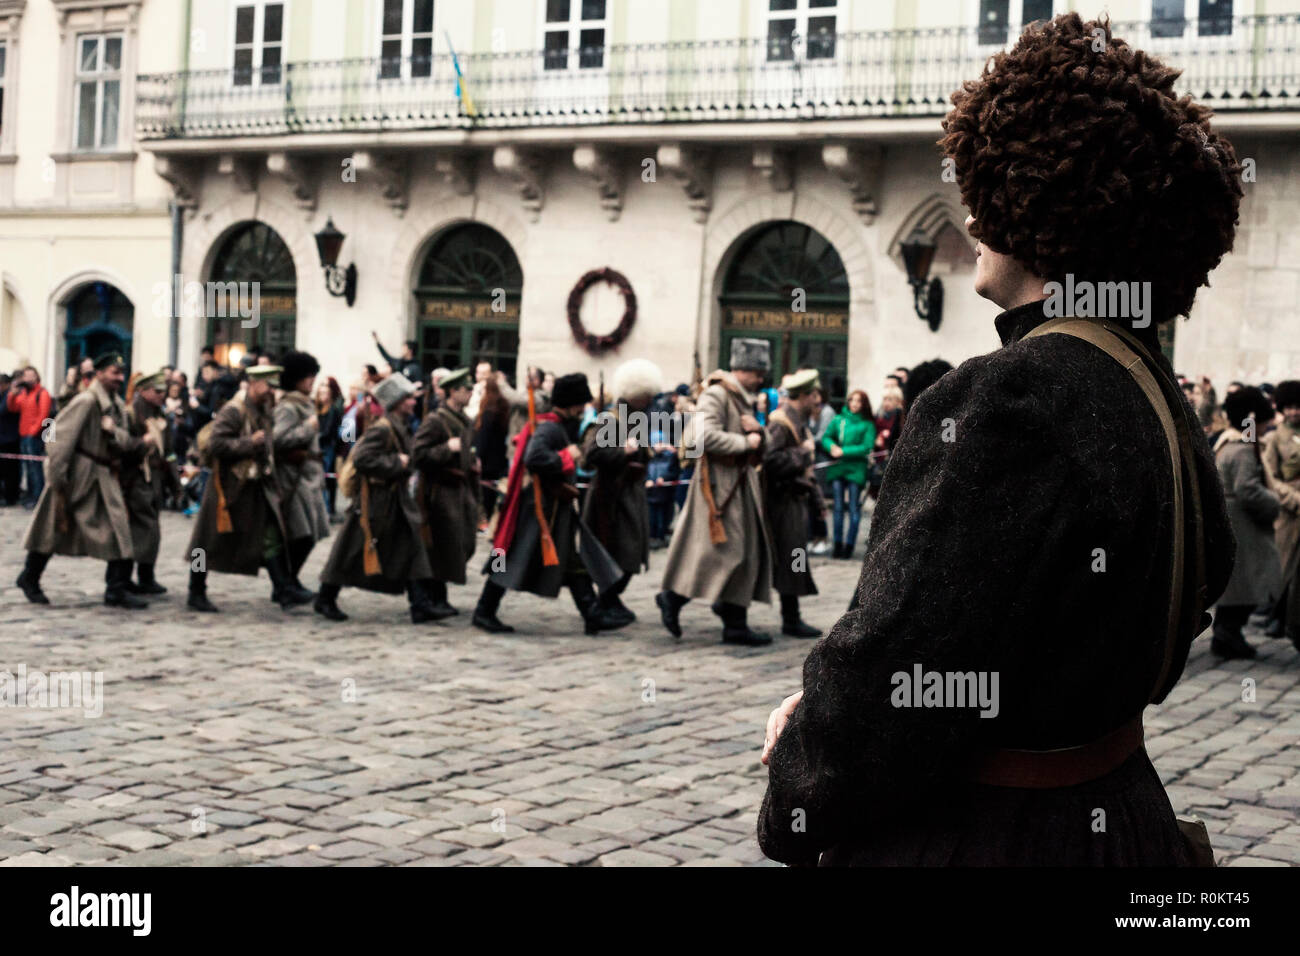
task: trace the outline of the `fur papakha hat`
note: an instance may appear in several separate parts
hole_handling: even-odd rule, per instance
[[[320,368],[318,361],[310,353],[294,351],[285,355],[282,361],[283,371],[280,377],[283,387],[287,389],[294,389],[302,379],[318,375]]]
[[[619,365],[614,372],[611,382],[613,399],[650,398],[663,391],[663,376],[661,370],[655,363],[643,358],[633,358]]]
[[[401,372],[394,372],[375,385],[372,390],[372,395],[387,412],[415,393],[415,386]]]
[[[765,374],[771,371],[771,343],[764,339],[736,338],[730,342],[730,370],[748,370],[761,372]]]

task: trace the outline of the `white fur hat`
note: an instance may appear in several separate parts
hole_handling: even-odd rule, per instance
[[[633,358],[617,367],[612,378],[612,397],[616,399],[622,398],[653,397],[663,391],[663,376],[659,367],[649,360],[641,358]]]

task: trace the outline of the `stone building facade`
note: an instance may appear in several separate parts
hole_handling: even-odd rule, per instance
[[[109,3],[92,0],[28,0],[23,27],[20,129],[37,124],[39,69],[29,59],[35,33],[79,37],[78,17],[127,17],[138,32],[122,87],[133,133],[127,154],[93,162],[131,172],[131,199],[91,211],[45,209],[59,193],[33,201],[44,151],[58,150],[54,132],[0,170],[0,247],[4,261],[7,310],[0,310],[0,344],[60,367],[77,332],[65,300],[81,281],[74,265],[38,268],[50,222],[68,220],[89,241],[65,247],[83,269],[110,277],[133,308],[136,365],[156,365],[172,354],[188,369],[206,344],[228,362],[250,347],[308,349],[346,386],[377,356],[372,331],[393,351],[414,338],[427,368],[488,358],[510,372],[525,364],[587,371],[595,381],[629,355],[653,358],[675,382],[716,367],[732,334],[768,336],[782,369],[816,364],[836,397],[865,386],[875,400],[888,370],[938,356],[955,362],[995,347],[994,307],[972,293],[973,254],[958,196],[934,146],[948,93],[1032,18],[1072,7],[1061,0],[726,0],[645,4],[628,0],[499,0],[462,4],[408,0],[239,0]],[[1276,40],[1300,31],[1300,3],[1206,7],[1200,0],[1112,2],[1116,33],[1188,67],[1183,87],[1220,107],[1220,125],[1255,163],[1238,244],[1171,343],[1179,370],[1221,379],[1274,380],[1300,371],[1296,268],[1300,57]],[[604,268],[621,274],[637,298],[636,318],[620,347],[593,356],[578,346],[569,324],[569,300],[583,275]],[[936,247],[930,275],[944,285],[941,322],[919,318],[900,247],[917,238]],[[604,334],[619,325],[627,303],[615,285],[597,282],[578,301],[585,330]],[[315,237],[330,223],[345,235],[337,265],[356,267],[355,300],[330,292]],[[209,290],[256,282],[260,308],[254,325]],[[209,295],[172,297],[171,241],[179,247],[180,283],[200,283]],[[169,223],[166,200],[184,212]],[[0,154],[13,126],[0,127]]]

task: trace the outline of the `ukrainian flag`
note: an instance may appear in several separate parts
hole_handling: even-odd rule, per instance
[[[458,99],[465,114],[472,118],[476,118],[478,113],[466,87],[462,70],[450,39],[449,33],[444,32],[451,55],[456,76],[455,94]]]

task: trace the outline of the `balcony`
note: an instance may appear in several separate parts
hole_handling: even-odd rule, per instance
[[[138,76],[135,126],[141,140],[212,139],[319,133],[502,129],[527,127],[941,116],[947,110],[950,94],[962,81],[977,76],[987,58],[1005,45],[1004,31],[973,27],[854,32],[814,37],[810,43],[750,39],[613,45],[580,49],[461,55],[460,66],[475,109],[471,116],[455,93],[456,71],[450,54],[400,60],[375,58],[291,63],[249,71],[215,70]],[[1143,21],[1113,24],[1114,34],[1184,70],[1177,91],[1192,94],[1220,112],[1300,109],[1300,13],[1202,20]]]

